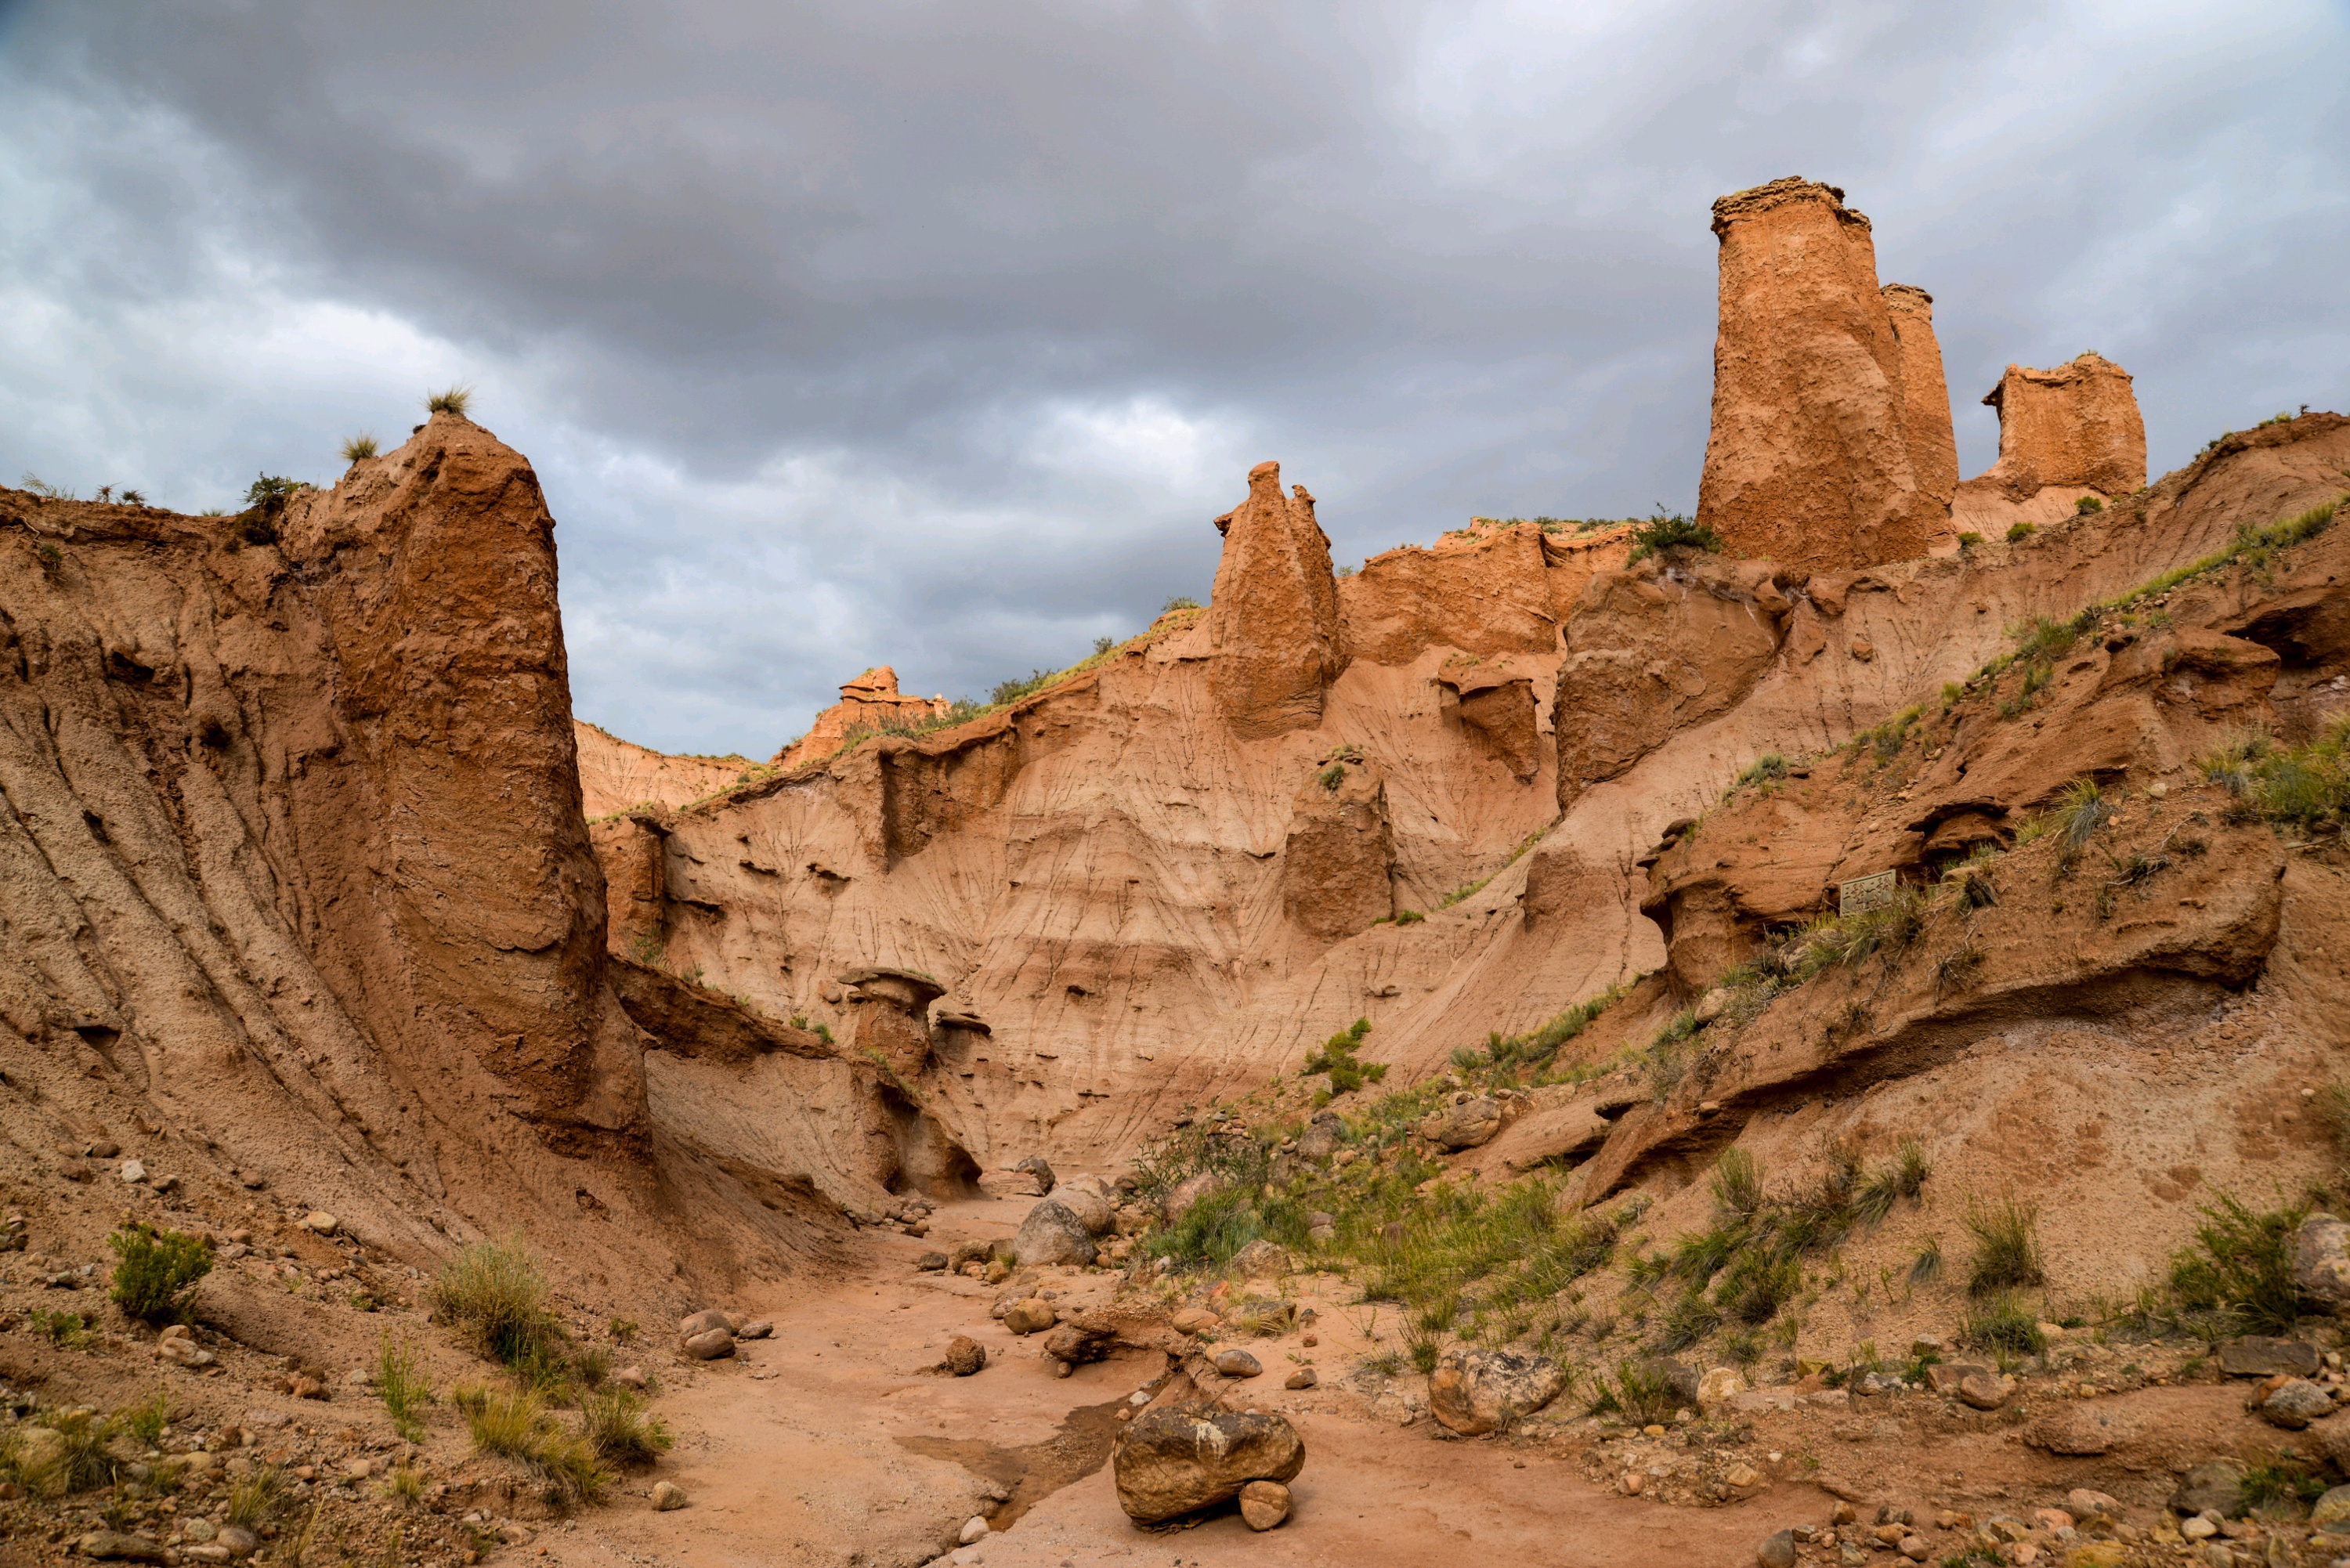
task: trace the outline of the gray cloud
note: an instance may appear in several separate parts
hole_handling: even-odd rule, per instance
[[[181,506],[224,504],[255,467],[325,479],[344,433],[400,434],[428,383],[473,380],[481,418],[535,459],[558,516],[578,711],[652,744],[764,753],[865,664],[889,660],[920,691],[972,691],[1139,625],[1170,593],[1205,590],[1220,512],[1263,455],[1315,491],[1342,559],[1490,514],[1619,514],[1693,501],[1711,377],[1714,194],[1792,171],[1837,182],[1874,218],[1882,274],[1933,291],[1968,472],[1989,464],[1997,425],[1974,401],[2011,359],[2045,364],[2094,346],[2136,372],[2158,470],[2280,406],[2345,404],[2350,352],[2336,282],[2350,249],[2350,40],[2340,7],[1983,5],[1326,6],[1119,4],[560,5],[164,4],[115,10],[0,0],[0,462],[79,486],[132,482]]]

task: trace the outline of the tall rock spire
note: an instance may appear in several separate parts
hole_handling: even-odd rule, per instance
[[[1933,326],[1933,296],[1922,288],[1904,284],[1886,284],[1880,290],[1900,345],[1904,401],[1904,429],[1919,499],[1920,517],[1929,535],[1944,531],[1959,477],[1952,413],[1943,364]]]
[[[1283,495],[1278,463],[1267,461],[1250,470],[1248,499],[1216,522],[1225,539],[1207,618],[1211,690],[1232,732],[1243,739],[1262,739],[1319,724],[1325,689],[1342,669],[1336,586],[1327,542],[1315,517],[1313,498],[1299,485],[1291,496]]]
[[[1868,220],[1844,204],[1839,188],[1790,177],[1719,199],[1711,224],[1720,241],[1720,310],[1711,423],[1697,517],[1739,552],[1815,570],[1831,570],[1922,555],[1937,516],[1920,489],[1908,436],[1905,352],[1877,282]]]

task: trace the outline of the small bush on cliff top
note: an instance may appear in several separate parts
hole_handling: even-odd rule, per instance
[[[2087,515],[2102,512],[2104,508],[2104,502],[2096,496],[2085,495],[2077,498],[2075,504],[2077,515]]]
[[[128,1314],[148,1322],[184,1321],[194,1287],[213,1269],[213,1249],[206,1239],[139,1222],[111,1233],[108,1240],[119,1261],[112,1275],[111,1297]]]
[[[1726,548],[1722,540],[1712,529],[1679,514],[1666,515],[1660,508],[1648,522],[1635,530],[1628,562],[1633,564],[1662,550],[1677,547],[1690,547],[1706,553],[1720,554]]]
[[[2008,542],[2013,543],[2021,541],[2033,535],[2036,531],[2035,525],[2028,521],[2019,521],[2011,526],[2005,536]]]
[[[456,385],[427,398],[428,413],[448,413],[460,418],[467,417],[473,389],[469,386]]]
[[[347,462],[354,462],[377,456],[379,448],[376,437],[370,433],[361,433],[347,440],[342,445],[341,453]]]

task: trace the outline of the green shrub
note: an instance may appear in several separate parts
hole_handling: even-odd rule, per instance
[[[2033,535],[2036,531],[2035,525],[2028,521],[2019,521],[2012,525],[2005,536],[2008,542],[2014,543],[2019,542]]]
[[[1970,1295],[1981,1297],[2021,1286],[2043,1284],[2044,1272],[2036,1229],[2037,1207],[2011,1196],[1989,1206],[1970,1204],[1962,1223],[1975,1242],[1976,1251],[1968,1287]]]
[[[481,1242],[465,1247],[439,1272],[431,1293],[434,1309],[445,1322],[469,1336],[482,1353],[508,1366],[542,1359],[551,1345],[559,1343],[561,1331],[546,1306],[546,1284],[536,1264],[518,1234],[504,1242]]]
[[[1981,1350],[2009,1353],[2018,1356],[2040,1354],[2046,1345],[2034,1315],[2013,1293],[2002,1292],[1970,1303],[1961,1317],[1960,1338],[1964,1343]]]
[[[286,1501],[287,1490],[282,1473],[273,1466],[260,1465],[232,1483],[224,1512],[224,1522],[255,1530],[277,1513]]]
[[[469,386],[454,385],[428,397],[426,403],[429,413],[448,413],[459,418],[467,418],[473,390]]]
[[[1790,774],[1790,764],[1781,753],[1773,752],[1765,754],[1751,763],[1738,774],[1736,782],[1739,785],[1757,784],[1783,780]]]
[[[2170,1286],[2180,1305],[2190,1310],[2227,1312],[2252,1332],[2291,1334],[2299,1317],[2299,1303],[2293,1281],[2293,1234],[2309,1211],[2296,1205],[2257,1213],[2230,1195],[2220,1194],[2217,1207],[2203,1208],[2194,1243],[2174,1254],[2170,1267]]]
[[[1388,1071],[1388,1064],[1362,1064],[1355,1054],[1371,1027],[1367,1018],[1358,1018],[1352,1025],[1328,1038],[1322,1049],[1306,1056],[1303,1070],[1307,1074],[1328,1073],[1334,1091],[1344,1093],[1382,1081]]]
[[[248,487],[244,499],[247,508],[264,507],[272,502],[282,503],[303,486],[290,478],[260,473]]]
[[[611,1480],[603,1461],[587,1438],[566,1433],[534,1393],[508,1396],[489,1396],[469,1402],[465,1414],[475,1451],[518,1460],[539,1476],[552,1500],[565,1501],[594,1501]]]
[[[2262,732],[2241,732],[2199,763],[2207,779],[2226,785],[2240,800],[2237,815],[2299,827],[2304,831],[2342,833],[2350,826],[2350,714],[2334,719],[2308,745],[2281,747]]]
[[[2075,503],[2076,515],[2089,515],[2104,511],[2104,503],[2097,496],[2085,495],[2078,498]]]
[[[1175,596],[1167,600],[1159,613],[1162,615],[1180,610],[1196,610],[1202,607],[1197,600],[1187,596]]]
[[[672,1447],[673,1439],[663,1421],[644,1415],[642,1399],[626,1388],[610,1388],[582,1404],[582,1438],[599,1459],[617,1464],[650,1463]]]
[[[1665,515],[1660,506],[1653,516],[1632,534],[1633,546],[1627,563],[1636,563],[1651,555],[1672,548],[1691,548],[1706,553],[1721,554],[1727,546],[1712,529],[1679,514]]]
[[[159,1389],[146,1400],[124,1409],[120,1416],[122,1427],[140,1442],[151,1447],[159,1443],[172,1417],[173,1407],[168,1392]]]
[[[1957,536],[1960,552],[1970,552],[1981,544],[1983,537],[1981,533],[1973,531],[1963,531]]]
[[[198,1283],[213,1265],[213,1249],[208,1239],[135,1222],[110,1234],[108,1240],[119,1261],[112,1273],[110,1296],[127,1314],[149,1323],[187,1321],[189,1303]]]
[[[1604,1372],[1597,1377],[1596,1396],[1591,1407],[1595,1414],[1618,1414],[1635,1427],[1669,1422],[1679,1404],[1669,1370],[1652,1364],[1627,1359],[1617,1362],[1612,1379]]]
[[[379,450],[377,439],[370,433],[362,433],[349,438],[342,444],[341,453],[346,462],[354,462],[377,456]]]
[[[404,1341],[396,1343],[388,1332],[380,1338],[377,1372],[378,1392],[400,1435],[410,1442],[423,1440],[422,1409],[432,1402],[432,1396],[412,1347]]]

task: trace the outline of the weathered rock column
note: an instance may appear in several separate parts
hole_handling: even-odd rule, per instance
[[[876,1054],[899,1077],[910,1080],[923,1070],[931,1055],[931,1039],[927,1012],[931,1002],[945,993],[945,987],[920,971],[889,967],[868,967],[847,971],[839,981],[851,992],[850,1000],[858,1005],[855,1044],[859,1050]]]
[[[1210,649],[1209,687],[1232,732],[1242,739],[1263,739],[1319,724],[1326,687],[1343,669],[1337,594],[1327,541],[1315,518],[1313,499],[1301,484],[1284,498],[1277,462],[1266,462],[1250,471],[1248,499],[1216,523],[1226,537],[1206,619]]]
[[[1315,766],[1297,793],[1280,867],[1284,913],[1301,929],[1325,942],[1335,942],[1367,929],[1374,921],[1395,914],[1391,877],[1394,857],[1391,823],[1381,774],[1374,765],[1351,756],[1331,759]]]
[[[1901,348],[1905,432],[1918,495],[1920,519],[1930,538],[1947,532],[1952,499],[1960,477],[1952,413],[1942,358],[1933,327],[1931,294],[1910,284],[1887,284],[1880,289]]]
[[[609,950],[641,963],[655,964],[665,943],[665,830],[649,815],[632,814],[591,824],[589,837],[605,877],[607,890],[607,944]]]
[[[2076,486],[2111,497],[2134,492],[2147,483],[2146,436],[2129,373],[2095,352],[2085,352],[2064,365],[2046,370],[2012,365],[1982,401],[1998,411],[2001,422],[2000,457],[1994,467],[1967,484],[1995,490],[2010,502],[2026,502],[2044,488]]]
[[[1720,310],[1711,426],[1700,494],[1698,520],[1717,531],[1734,552],[1816,571],[1845,569],[1923,555],[1929,536],[1908,434],[1903,350],[1877,280],[1868,220],[1843,204],[1841,190],[1790,176],[1716,201],[1712,226],[1720,240]]]

